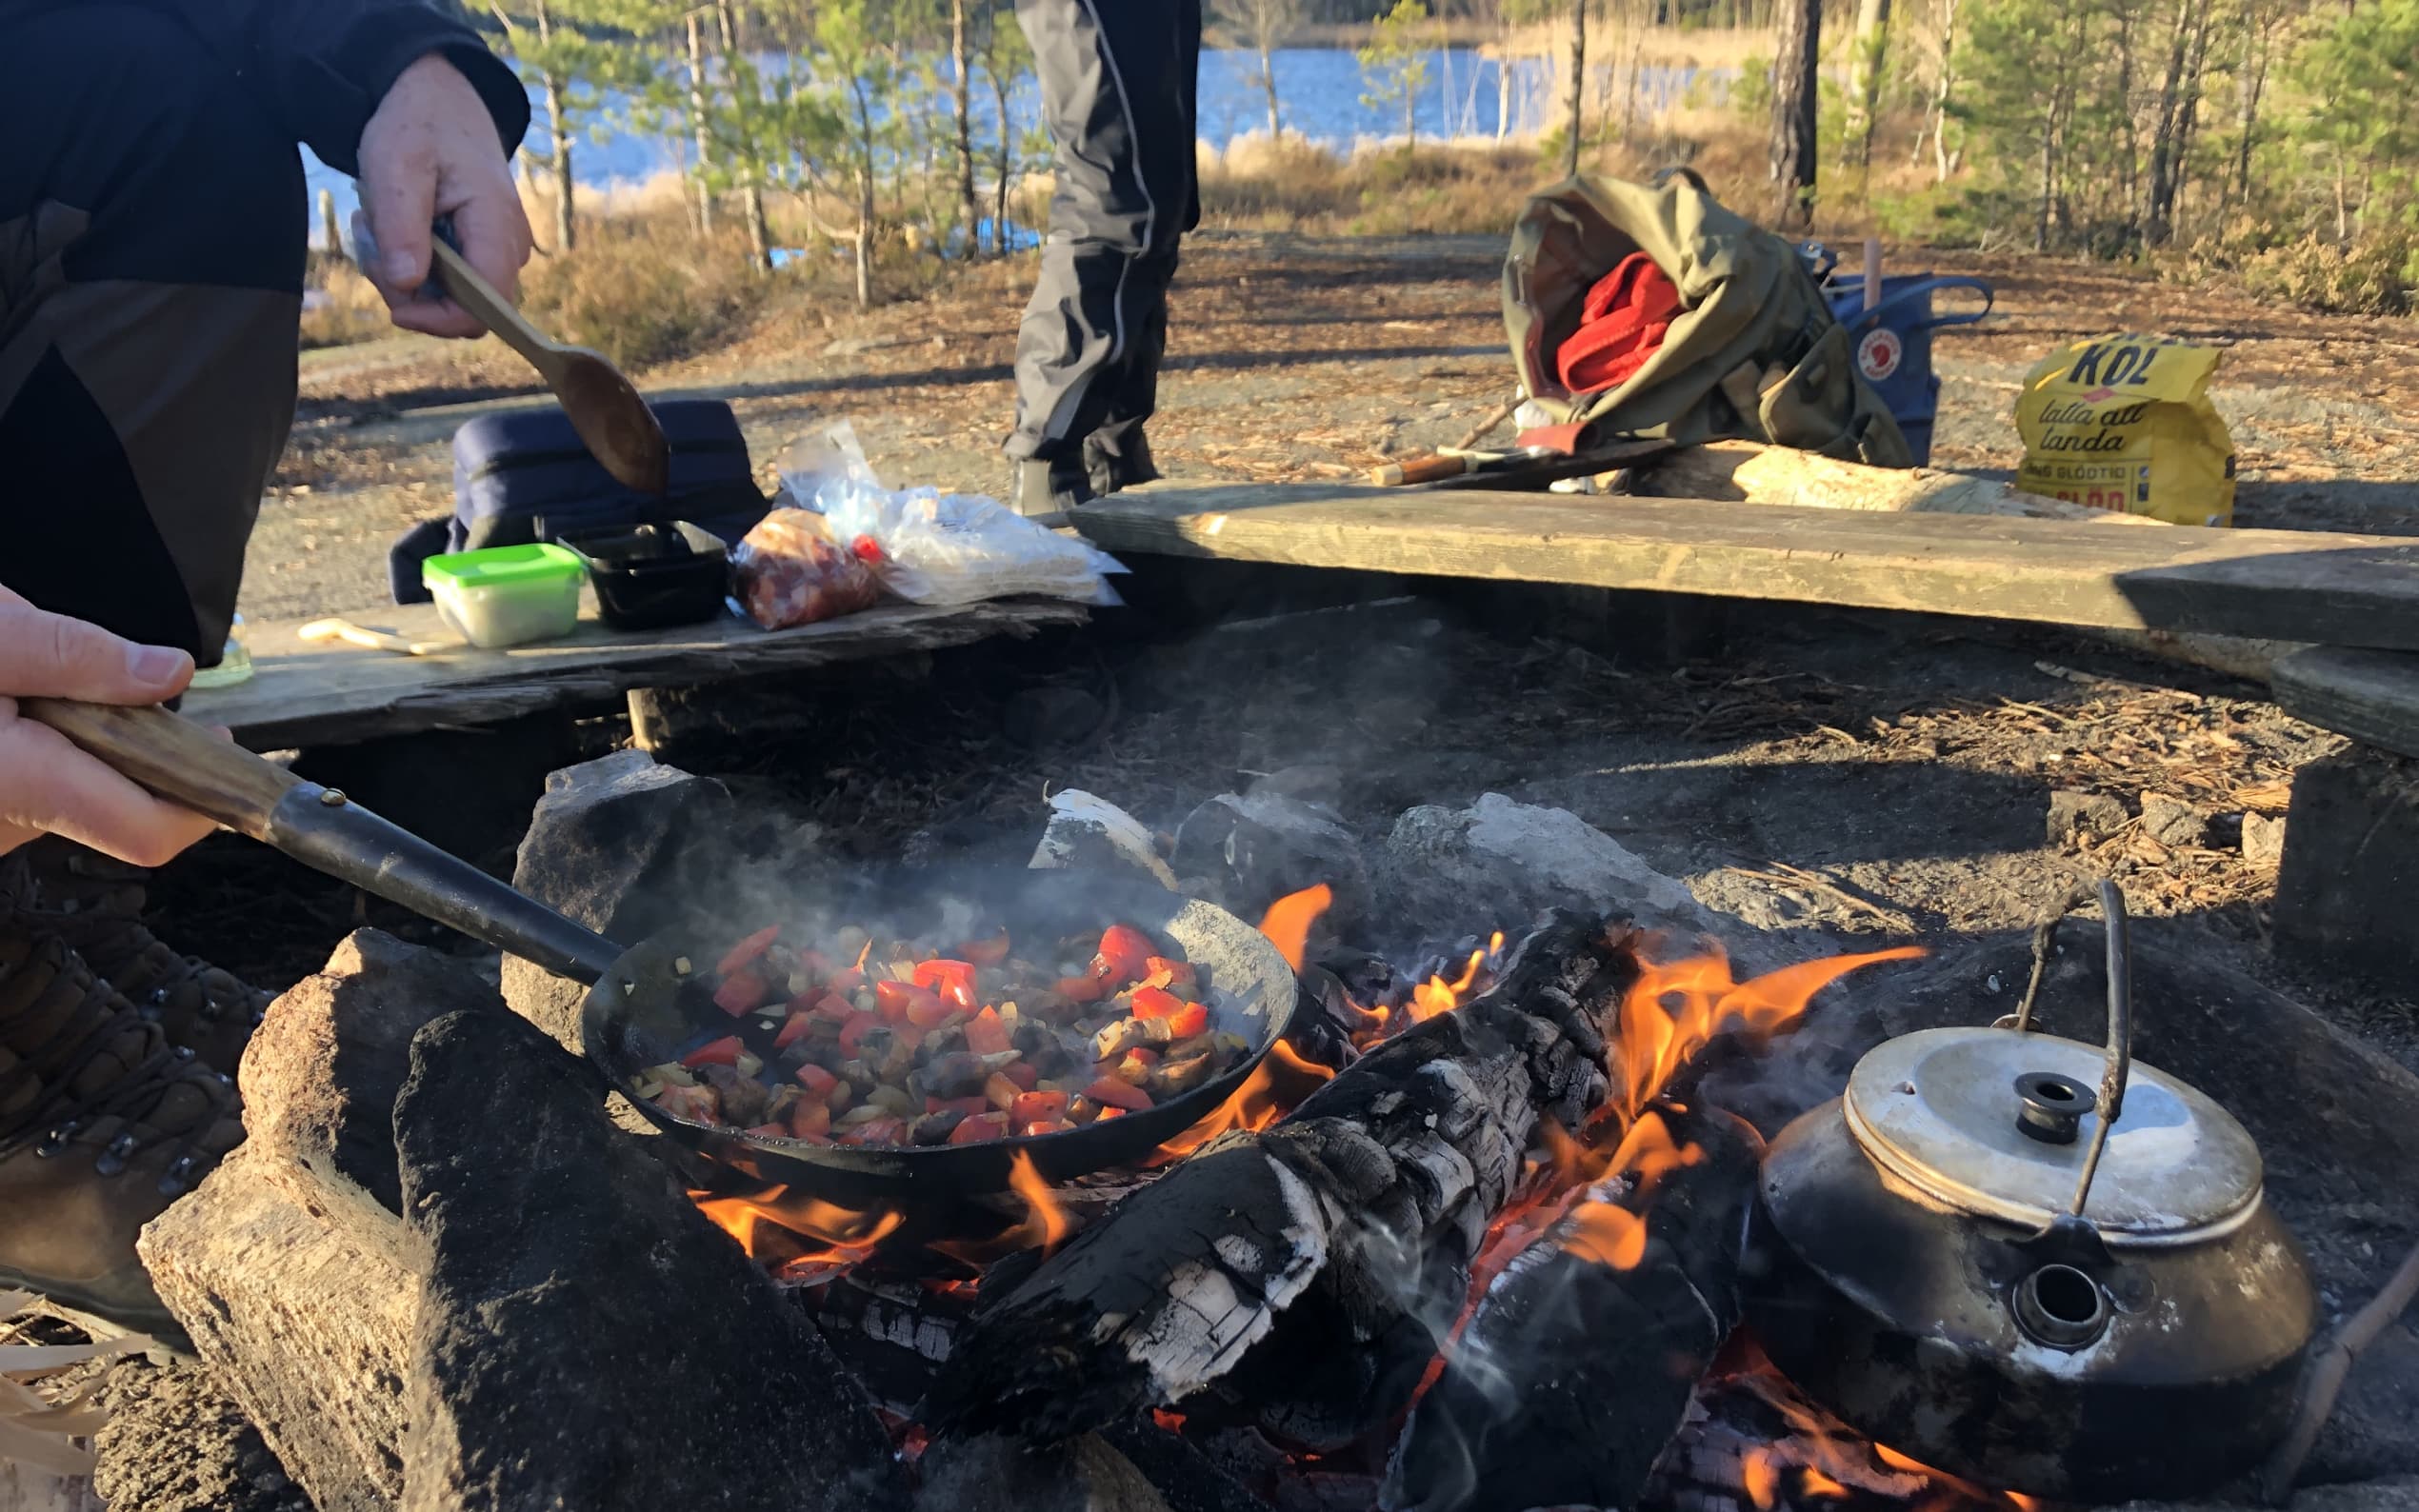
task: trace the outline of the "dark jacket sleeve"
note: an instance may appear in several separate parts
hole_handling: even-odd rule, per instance
[[[507,155],[517,149],[529,122],[530,107],[523,87],[456,10],[417,0],[177,0],[202,30],[216,33],[251,88],[290,131],[330,166],[355,174],[361,130],[395,79],[410,63],[432,51],[443,53],[470,82],[487,104]]]

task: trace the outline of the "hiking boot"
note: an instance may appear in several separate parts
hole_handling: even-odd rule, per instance
[[[141,922],[148,872],[62,839],[50,837],[24,847],[30,892],[20,886],[15,906],[20,923],[37,932],[54,932],[101,978],[162,1025],[170,1044],[190,1048],[205,1064],[231,1075],[271,997],[203,960],[178,952],[153,935]]]
[[[161,1303],[134,1251],[140,1228],[201,1179],[243,1137],[233,1083],[169,1042],[160,1025],[98,979],[60,940],[0,921],[0,1287],[30,1288],[70,1311],[177,1341],[182,1331]]]
[[[1098,436],[1088,438],[1081,449],[1088,481],[1094,493],[1105,496],[1126,487],[1159,480],[1163,475],[1156,468],[1146,437],[1138,429],[1120,438],[1113,451],[1103,446]]]
[[[1070,507],[1092,501],[1097,496],[1081,464],[1070,459],[1048,460],[1025,459],[1015,461],[1011,505],[1017,513],[1053,527],[1065,523],[1065,513]]]

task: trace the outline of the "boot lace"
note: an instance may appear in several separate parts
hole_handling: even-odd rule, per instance
[[[0,1159],[31,1145],[38,1158],[56,1158],[87,1124],[116,1118],[122,1126],[94,1159],[96,1171],[105,1176],[117,1175],[143,1148],[173,1139],[173,1154],[160,1184],[164,1192],[183,1191],[205,1161],[195,1143],[212,1121],[207,1112],[181,1130],[163,1130],[143,1120],[176,1083],[190,1077],[191,1051],[170,1045],[139,1009],[118,998],[111,1011],[95,1015],[81,1036],[61,1035],[0,1077],[0,1105],[32,1085],[44,1093],[16,1114],[0,1118]],[[92,1092],[80,1095],[72,1091],[86,1070],[110,1052],[113,1042],[130,1032],[141,1033],[152,1048],[144,1058]]]

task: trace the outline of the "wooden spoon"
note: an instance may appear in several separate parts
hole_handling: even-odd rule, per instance
[[[636,492],[659,496],[669,491],[669,448],[659,422],[630,380],[606,357],[592,349],[557,343],[544,334],[475,270],[442,231],[432,238],[432,271],[446,293],[530,363],[553,390],[584,445],[611,476]]]

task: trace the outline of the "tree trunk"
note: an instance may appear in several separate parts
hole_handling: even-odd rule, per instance
[[[1498,88],[1498,119],[1494,140],[1499,147],[1508,139],[1512,120],[1512,92],[1514,88],[1516,60],[1509,47],[1509,29],[1506,26],[1501,34],[1506,42],[1499,44],[1497,57]]]
[[[2197,92],[2198,81],[2188,72],[2197,36],[2205,36],[2209,14],[2209,0],[2192,0],[2180,10],[2168,59],[2152,149],[2149,202],[2144,229],[2145,241],[2153,246],[2163,245],[2170,238],[2173,208],[2183,173],[2182,141],[2189,130],[2190,108],[2187,92]]]
[[[1565,174],[1573,177],[1578,173],[1584,131],[1584,101],[1587,71],[1587,11],[1589,0],[1572,0],[1569,78],[1566,89],[1565,129],[1566,133]]]
[[[1009,251],[1009,214],[1010,186],[1013,164],[1013,130],[1007,85],[994,68],[989,70],[993,90],[999,136],[997,183],[995,189],[995,210],[993,222],[993,246],[996,253],[1005,257]]]
[[[1811,224],[1813,189],[1816,182],[1821,0],[1780,0],[1780,31],[1773,69],[1769,171],[1774,188],[1776,223],[1784,231],[1805,229]]]
[[[550,63],[541,75],[544,97],[548,112],[552,172],[554,180],[555,241],[557,251],[568,252],[575,246],[574,209],[574,183],[570,135],[563,114],[564,83]],[[542,50],[550,41],[550,17],[547,0],[536,0],[535,23]]]
[[[1956,82],[1954,67],[1958,0],[1941,0],[1941,64],[1931,107],[1931,131],[1935,160],[1936,183],[1945,183],[1956,168],[1956,160],[1946,141],[1948,110]]]
[[[2256,53],[2246,69],[2243,81],[2243,104],[2241,115],[2241,135],[2237,157],[2236,198],[2247,204],[2249,197],[2249,181],[2260,103],[2269,58],[2269,34],[2266,25],[2260,25],[2254,42]]]
[[[751,266],[761,272],[771,269],[769,228],[766,220],[765,203],[754,145],[743,134],[740,160],[743,211],[749,234]],[[731,0],[715,0],[717,22],[727,76],[734,77],[734,104],[737,100],[733,65],[739,54],[736,23]]]
[[[2212,18],[2212,8],[2204,0],[2201,5],[2186,75],[2184,94],[2174,157],[2174,169],[2168,217],[2169,235],[2173,235],[2198,126]]]
[[[689,106],[697,159],[698,176],[696,187],[696,224],[701,237],[710,237],[712,229],[713,196],[709,181],[711,160],[705,93],[705,68],[700,17],[693,10],[685,17],[689,72]]]
[[[2039,198],[2034,250],[2042,253],[2048,249],[2054,194],[2054,152],[2057,121],[2054,108],[2045,114],[2042,129],[2039,184]]]
[[[870,108],[861,78],[855,85],[858,119],[858,181],[859,198],[854,240],[855,291],[859,308],[870,308],[873,298],[872,260],[875,221],[875,162]]]
[[[1849,125],[1857,167],[1869,168],[1885,69],[1890,15],[1889,0],[1858,0],[1849,85]]]
[[[953,86],[952,102],[959,177],[958,189],[965,235],[964,255],[970,262],[980,255],[979,225],[980,208],[975,189],[974,158],[970,115],[970,63],[967,38],[968,0],[951,0]]]
[[[323,189],[318,192],[317,205],[322,225],[322,235],[330,256],[342,256],[344,249],[340,226],[331,190]]]
[[[1441,72],[1440,98],[1444,113],[1443,138],[1449,145],[1458,134],[1454,108],[1453,75],[1450,56],[1449,34],[1446,30],[1440,13],[1437,28],[1440,45],[1438,50]]]
[[[1279,98],[1273,70],[1271,39],[1264,32],[1258,40],[1258,53],[1261,65],[1260,80],[1266,96],[1269,129],[1272,141],[1281,135]]]

